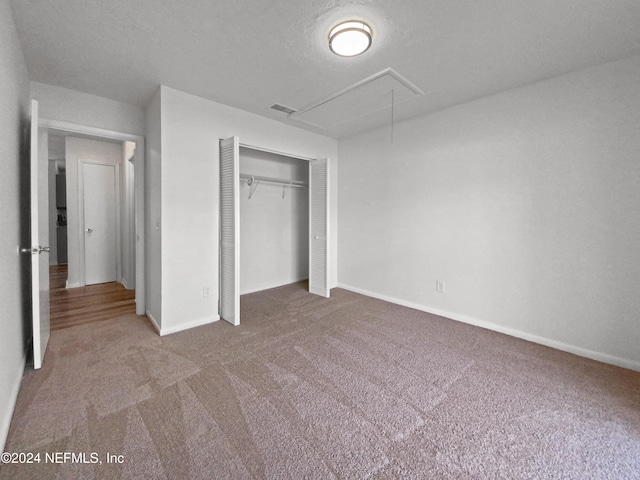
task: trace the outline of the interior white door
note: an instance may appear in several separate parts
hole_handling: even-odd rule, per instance
[[[41,161],[38,154],[38,102],[32,99],[31,106],[30,145],[30,213],[31,247],[23,248],[22,252],[30,254],[31,258],[31,274],[32,332],[33,357],[34,369],[41,368],[50,334],[49,272],[49,256],[44,254],[49,252],[48,241],[48,167],[46,157]]]
[[[240,321],[239,252],[240,233],[239,224],[239,140],[237,136],[220,141],[220,317],[234,325],[239,325]]]
[[[324,159],[311,161],[309,171],[309,228],[310,232],[309,249],[309,292],[328,298],[330,296],[328,268],[329,254],[329,159]]]
[[[116,209],[116,165],[110,165],[83,163],[83,193],[84,215],[85,259],[85,284],[88,285],[111,282],[115,282],[117,278],[117,240]]]

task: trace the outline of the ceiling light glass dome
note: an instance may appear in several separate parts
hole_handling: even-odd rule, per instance
[[[372,40],[372,30],[366,23],[359,21],[348,21],[340,24],[333,28],[329,34],[329,48],[336,54],[342,56],[349,57],[358,55],[366,51],[371,46]]]

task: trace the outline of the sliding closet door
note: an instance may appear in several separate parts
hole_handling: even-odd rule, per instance
[[[237,136],[220,141],[220,292],[220,316],[225,320],[234,325],[240,325],[239,266],[239,161],[239,140]]]
[[[328,283],[329,279],[328,270],[329,254],[329,159],[311,161],[309,169],[309,224],[310,232],[309,255],[309,292],[328,298],[330,294]]]

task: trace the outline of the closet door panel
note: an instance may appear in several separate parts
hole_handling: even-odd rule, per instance
[[[239,161],[239,140],[237,136],[220,141],[220,317],[234,325],[240,325],[239,266]]]
[[[310,232],[309,255],[309,292],[328,298],[330,294],[328,283],[329,237],[329,159],[311,161],[309,176],[309,224]]]

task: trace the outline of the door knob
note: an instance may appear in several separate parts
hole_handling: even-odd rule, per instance
[[[92,233],[93,231],[91,228],[87,228],[85,231],[88,233]]]

